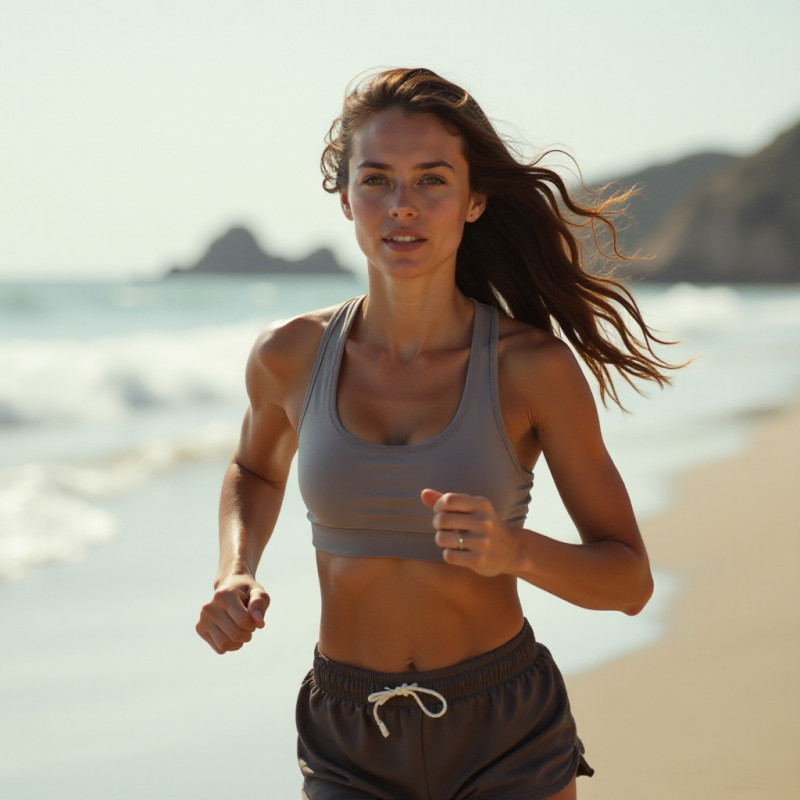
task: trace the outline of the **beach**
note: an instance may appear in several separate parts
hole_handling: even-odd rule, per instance
[[[665,635],[655,645],[568,679],[573,708],[596,777],[578,782],[580,800],[705,798],[728,799],[796,798],[800,789],[800,768],[796,751],[800,736],[800,603],[796,576],[800,560],[800,453],[800,400],[755,421],[751,444],[742,455],[693,470],[679,478],[674,507],[642,524],[653,566],[677,572],[682,578],[680,591],[667,620]]]
[[[312,658],[320,611],[309,525],[294,473],[290,478],[281,515],[258,575],[272,597],[267,626],[243,651],[220,658],[193,631],[199,609],[209,596],[217,558],[217,503],[222,473],[235,443],[244,406],[243,364],[256,333],[269,321],[360,294],[364,284],[350,279],[208,280],[188,282],[0,285],[0,600],[0,797],[15,800],[167,800],[176,797],[210,800],[254,791],[268,798],[298,797],[300,780],[295,751],[294,699]],[[678,360],[698,357],[676,375],[674,388],[642,397],[621,387],[628,414],[600,407],[604,436],[633,500],[653,560],[657,592],[639,616],[581,610],[527,584],[519,585],[525,613],[565,674],[595,779],[580,781],[581,799],[789,797],[799,771],[788,760],[800,717],[793,675],[797,670],[798,611],[791,573],[800,562],[795,541],[800,427],[800,385],[800,288],[677,286],[637,287],[637,297],[656,326],[684,342],[668,355]],[[578,537],[543,462],[537,468],[527,526],[573,542]]]

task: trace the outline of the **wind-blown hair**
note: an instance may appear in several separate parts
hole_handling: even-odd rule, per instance
[[[603,402],[609,397],[621,406],[609,368],[614,369],[636,389],[636,380],[650,380],[662,386],[671,382],[665,372],[676,368],[655,354],[653,344],[667,344],[647,326],[631,293],[611,277],[590,273],[585,267],[584,247],[590,238],[599,251],[597,230],[608,232],[613,253],[601,253],[604,259],[627,260],[619,251],[613,218],[622,212],[632,192],[620,193],[588,205],[572,197],[560,175],[540,163],[552,150],[527,163],[516,158],[469,92],[432,72],[422,68],[389,70],[373,75],[355,86],[346,96],[342,112],[329,129],[321,162],[324,189],[333,194],[347,189],[353,135],[368,117],[394,107],[404,112],[433,114],[462,139],[472,190],[487,195],[486,209],[476,221],[466,225],[456,260],[456,284],[464,294],[494,306],[517,319],[566,338],[576,350],[598,382]],[[578,235],[581,229],[590,230],[592,237]]]

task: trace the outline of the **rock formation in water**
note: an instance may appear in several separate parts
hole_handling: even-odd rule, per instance
[[[205,254],[193,265],[186,267],[174,267],[169,271],[169,275],[221,274],[226,275],[270,275],[274,274],[295,275],[325,274],[330,275],[346,275],[351,274],[337,263],[332,252],[326,248],[318,249],[302,260],[290,260],[270,255],[261,248],[252,233],[244,227],[238,226],[232,228],[212,243]]]

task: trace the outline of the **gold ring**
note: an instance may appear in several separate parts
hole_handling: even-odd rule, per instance
[[[463,550],[464,538],[463,536],[459,536],[458,539],[458,548],[459,550]]]

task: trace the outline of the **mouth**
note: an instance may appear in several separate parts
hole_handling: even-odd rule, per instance
[[[383,241],[401,244],[406,244],[426,241],[423,237],[412,235],[393,235],[395,236],[383,237]]]

